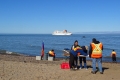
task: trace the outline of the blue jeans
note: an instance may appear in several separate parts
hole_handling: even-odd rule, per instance
[[[93,68],[92,69],[95,73],[96,69],[96,61],[98,63],[98,67],[100,72],[104,72],[102,70],[102,58],[92,58],[92,66]]]

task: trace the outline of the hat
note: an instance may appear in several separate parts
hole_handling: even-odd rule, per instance
[[[75,42],[78,42],[78,40],[75,40]]]
[[[94,38],[93,37],[92,42],[96,42],[96,39]]]

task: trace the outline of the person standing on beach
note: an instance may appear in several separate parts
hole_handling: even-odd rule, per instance
[[[114,62],[116,62],[116,52],[113,50],[111,54],[112,60]]]
[[[75,69],[77,69],[78,63],[78,57],[76,55],[74,58],[74,64],[73,62]],[[78,44],[78,42],[79,41],[75,40],[74,45],[73,44],[71,50],[75,50],[75,48],[80,47]]]
[[[91,73],[95,74],[96,72],[96,61],[98,63],[98,67],[101,75],[102,73],[103,75],[102,64],[102,56],[103,44],[95,39],[94,37],[92,40],[92,43],[90,44],[89,57],[92,58],[92,68],[93,66]]]
[[[86,57],[84,57],[80,56],[79,59],[80,65],[80,69],[82,69],[82,60],[84,63],[84,68],[87,70]],[[88,46],[83,46],[81,47],[83,51],[87,54],[88,52]]]

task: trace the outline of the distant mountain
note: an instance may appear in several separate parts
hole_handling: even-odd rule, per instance
[[[102,32],[73,32],[73,34],[120,34],[120,31],[102,31],[104,32],[100,31]]]

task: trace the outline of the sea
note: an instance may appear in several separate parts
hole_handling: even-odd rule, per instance
[[[66,48],[70,49],[72,45],[73,45],[75,40],[78,40],[80,46],[89,46],[92,41],[92,38],[96,38],[98,40],[103,43],[103,61],[110,62],[112,62],[112,60],[110,56],[113,49],[117,52],[117,62],[120,62],[120,34],[75,34],[68,36],[60,36],[49,34],[0,34],[0,50],[5,50],[11,52],[15,52],[19,54],[27,55],[32,56],[39,56],[41,53],[42,46],[42,42],[44,42],[45,52],[46,54],[49,50],[54,49],[55,53],[56,53],[56,57],[59,57],[64,58],[63,54],[64,52],[63,53],[64,48]],[[89,60],[90,60],[90,58],[86,58]]]

